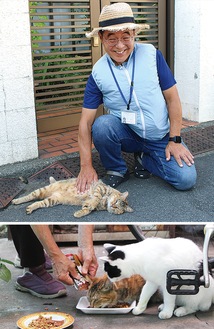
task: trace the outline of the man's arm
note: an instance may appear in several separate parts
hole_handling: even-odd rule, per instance
[[[50,257],[52,261],[53,265],[54,274],[58,279],[66,284],[72,285],[73,281],[70,275],[75,278],[80,278],[75,268],[74,262],[64,255],[60,249],[57,245],[53,237],[48,225],[31,225],[31,227],[37,237]],[[93,234],[92,236],[94,225],[80,225],[78,232],[78,241],[79,251],[78,251],[80,258],[83,263],[83,268],[82,270],[83,274],[88,274],[92,276],[95,276],[98,266],[97,260],[95,254],[93,244]]]
[[[79,192],[83,192],[90,187],[91,183],[98,180],[98,177],[92,163],[92,125],[95,119],[96,114],[97,110],[95,109],[89,109],[83,108],[79,125],[79,131],[78,138],[80,157],[80,172],[77,179],[77,188]]]
[[[178,93],[177,88],[174,84],[174,86],[164,91],[163,92],[167,105],[169,116],[170,125],[170,129],[169,136],[172,137],[176,136],[180,136],[182,124],[182,109],[180,99]],[[166,158],[168,162],[170,160],[170,156],[173,155],[177,162],[179,166],[183,167],[182,160],[189,166],[191,166],[194,162],[194,158],[190,151],[181,144],[172,142],[169,142],[166,148]]]
[[[82,272],[84,274],[88,274],[92,276],[95,276],[98,266],[97,259],[95,255],[93,243],[93,235],[94,225],[79,225],[78,230],[78,240],[79,252],[79,256],[83,263]]]
[[[48,225],[31,225],[31,227],[37,237],[43,246],[49,256],[50,257],[53,264],[53,269],[55,277],[66,284],[71,285],[73,284],[73,281],[70,275],[74,277],[78,278],[78,276],[74,263],[65,256],[57,245],[53,237],[49,227]]]
[[[163,92],[167,105],[169,115],[170,125],[170,137],[177,136],[179,136],[181,132],[182,122],[182,109],[181,104],[176,85],[174,85],[174,86],[164,91]]]

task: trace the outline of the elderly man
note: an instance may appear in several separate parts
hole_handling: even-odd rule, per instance
[[[99,20],[99,26],[85,35],[90,38],[98,35],[106,52],[94,66],[86,86],[83,106],[79,129],[79,141],[81,168],[78,178],[77,185],[78,190],[82,192],[89,188],[92,182],[98,179],[97,174],[92,164],[91,146],[93,137],[93,142],[100,155],[101,161],[107,172],[103,181],[114,188],[129,178],[129,173],[125,162],[122,156],[122,151],[135,154],[135,176],[141,178],[148,178],[152,174],[160,177],[179,190],[188,190],[196,184],[196,171],[193,156],[182,141],[180,134],[182,122],[182,110],[176,86],[176,82],[169,68],[160,51],[155,49],[153,45],[147,44],[135,43],[135,36],[149,25],[135,24],[132,10],[128,4],[120,2],[103,7]],[[95,120],[97,109],[100,104],[104,104],[106,114],[99,117]]]

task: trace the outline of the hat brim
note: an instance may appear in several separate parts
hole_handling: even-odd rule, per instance
[[[110,26],[95,28],[90,32],[86,33],[86,37],[89,38],[93,37],[98,35],[98,33],[100,30],[105,31],[112,31],[114,32],[126,30],[135,30],[136,35],[137,34],[141,32],[141,31],[146,29],[150,29],[150,27],[148,24],[144,24],[126,23],[122,23],[124,24],[119,24]]]

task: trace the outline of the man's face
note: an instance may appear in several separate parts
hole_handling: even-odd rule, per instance
[[[104,31],[101,35],[101,32],[99,35],[102,42],[105,50],[116,64],[120,65],[121,64],[126,61],[133,50],[134,48],[134,41],[135,31],[133,30],[127,30],[123,31],[114,32],[108,31]]]

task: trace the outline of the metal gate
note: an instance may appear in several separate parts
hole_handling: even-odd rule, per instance
[[[90,30],[94,27],[98,27],[98,19],[102,6],[116,2],[124,2],[119,0],[115,1],[103,0],[85,0],[77,1],[73,0],[51,1],[47,0],[45,1],[29,1],[30,13],[32,49],[35,96],[36,112],[38,132],[44,132],[78,125],[80,116],[85,85],[94,63],[99,59],[102,54],[102,49],[100,43],[96,39],[90,40],[85,37],[85,32]],[[151,43],[158,48],[166,55],[166,0],[157,1],[132,1],[125,1],[131,5],[137,23],[146,23],[150,25],[150,30],[147,30],[138,36],[137,41],[142,42]]]

